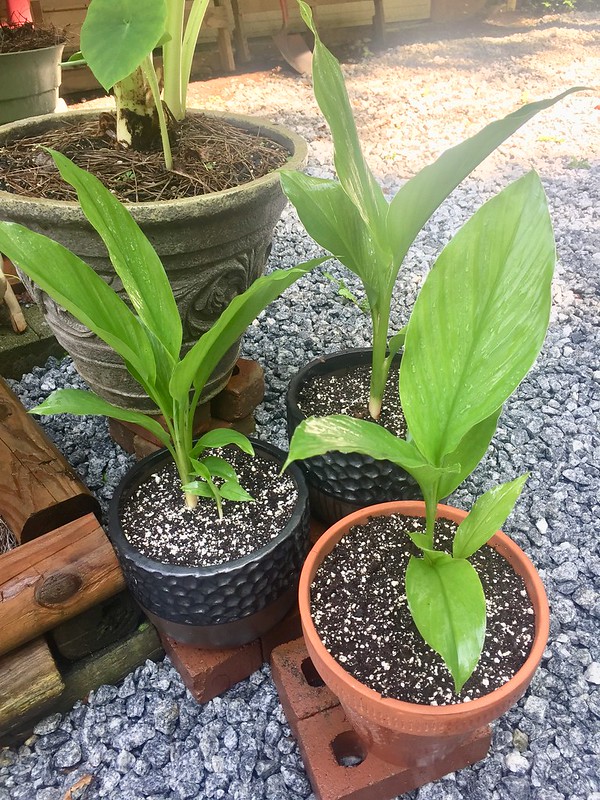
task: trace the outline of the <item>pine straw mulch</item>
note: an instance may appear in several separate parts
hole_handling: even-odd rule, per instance
[[[22,25],[16,25],[0,24],[0,54],[40,49],[52,46],[61,43],[65,41],[65,36],[63,32],[59,31],[52,27],[46,28],[35,27],[30,22]]]
[[[42,145],[56,149],[93,174],[123,202],[143,202],[200,196],[240,185],[263,176],[284,165],[290,154],[284,147],[260,135],[242,130],[220,119],[202,115],[189,116],[174,129],[172,137],[174,167],[172,171],[166,171],[159,140],[156,151],[146,153],[129,150],[116,143],[115,117],[108,113],[100,113],[98,120],[74,122],[31,138],[11,140],[0,146],[0,189],[17,195],[55,200],[76,200],[76,191],[62,180],[49,154],[40,149]]]

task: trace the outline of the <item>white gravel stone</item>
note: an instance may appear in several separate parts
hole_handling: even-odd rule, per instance
[[[584,677],[588,682],[593,684],[600,685],[600,662],[592,662],[586,670]]]

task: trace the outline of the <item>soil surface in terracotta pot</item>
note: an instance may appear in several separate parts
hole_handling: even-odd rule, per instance
[[[479,664],[459,695],[455,695],[451,676],[441,657],[423,641],[410,615],[404,592],[404,579],[409,556],[420,553],[404,532],[425,530],[425,518],[391,515],[372,517],[366,525],[354,526],[335,547],[318,570],[311,588],[311,614],[323,644],[344,669],[365,685],[383,695],[412,703],[438,705],[468,701],[485,695],[506,683],[521,667],[529,654],[535,633],[534,612],[522,579],[502,556],[491,547],[484,546],[469,559],[482,581],[487,607],[487,628],[483,651]],[[436,547],[450,551],[456,523],[438,518],[435,533]]]
[[[164,564],[191,566],[213,566],[235,560],[261,548],[279,533],[289,521],[298,500],[298,494],[294,480],[286,474],[279,476],[279,464],[258,455],[252,457],[234,448],[213,453],[227,459],[235,470],[241,484],[252,497],[254,501],[244,502],[223,501],[223,520],[219,519],[216,505],[212,499],[199,497],[196,509],[189,509],[185,506],[179,478],[172,460],[140,484],[125,502],[121,515],[121,524],[126,538],[141,553]]]
[[[246,131],[222,119],[200,114],[190,115],[180,123],[172,123],[171,133],[174,169],[167,172],[159,137],[149,153],[121,147],[116,141],[116,119],[112,113],[101,112],[94,121],[83,120],[27,138],[9,139],[0,148],[0,162],[2,174],[0,189],[19,195],[52,200],[77,200],[76,192],[61,177],[49,154],[40,151],[40,146],[54,148],[97,177],[121,202],[146,202],[199,196],[235,187],[264,176],[285,164],[289,157],[289,151],[280,144],[255,132]]]
[[[353,366],[347,372],[312,376],[300,387],[298,395],[298,406],[305,416],[324,416],[332,414],[343,414],[359,419],[374,421],[368,411],[370,388],[371,366]],[[377,423],[397,436],[404,437],[407,431],[406,424],[399,402],[398,369],[394,367],[389,374],[383,398],[382,411]]]

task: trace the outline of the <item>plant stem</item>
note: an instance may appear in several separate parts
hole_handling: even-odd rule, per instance
[[[182,45],[184,18],[185,0],[170,0],[167,4],[167,11],[166,32],[171,38],[163,44],[164,101],[175,119],[180,121],[185,115],[185,101],[186,93],[182,94]]]
[[[173,414],[173,432],[172,437],[175,450],[174,458],[179,477],[182,485],[189,483],[191,478],[191,472],[189,460],[189,454],[191,450],[191,438],[189,429],[187,409],[185,404],[174,401]],[[192,509],[196,507],[197,503],[197,496],[190,493],[184,492],[185,503],[188,508]]]
[[[185,30],[182,47],[180,80],[181,84],[180,93],[181,97],[182,113],[181,120],[185,116],[187,92],[188,84],[190,79],[194,53],[196,46],[200,29],[204,19],[208,6],[209,0],[194,0],[189,15]]]
[[[388,297],[371,309],[373,333],[373,348],[369,406],[369,412],[372,418],[377,420],[381,413],[382,401],[389,370],[389,366],[386,359],[387,347],[387,340],[391,302],[391,298]]]
[[[114,91],[116,105],[117,135],[117,140],[124,143],[135,150],[146,151],[150,148],[157,131],[157,106],[148,97],[148,85],[143,68],[139,67],[127,77],[115,84]]]
[[[425,535],[427,538],[426,549],[434,549],[434,535],[437,506],[438,481],[434,481],[436,482],[423,490],[426,513],[426,530]]]
[[[152,93],[158,115],[162,145],[166,169],[171,170],[173,166],[172,154],[167,125],[166,118],[163,107],[156,73],[151,55],[148,55],[144,60],[141,65],[144,75]]]

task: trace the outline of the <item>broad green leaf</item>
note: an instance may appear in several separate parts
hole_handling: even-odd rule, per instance
[[[225,499],[237,502],[247,502],[255,500],[237,481],[228,481],[218,488],[222,497]]]
[[[406,334],[406,325],[404,328],[391,337],[388,343],[388,354],[387,359],[390,364],[394,358],[404,345]]]
[[[438,551],[426,551],[423,558],[411,557],[406,572],[405,585],[409,609],[418,630],[427,644],[441,656],[452,675],[457,695],[474,670],[479,659],[484,644],[486,625],[486,611],[485,598],[479,577],[470,563],[462,559],[454,559],[446,553]]]
[[[234,298],[211,328],[207,331],[176,366],[170,384],[171,395],[176,399],[186,397],[193,383],[197,391],[201,390],[221,359],[257,316],[265,308],[287,288],[311,269],[327,260],[320,257],[288,270],[279,270],[259,278],[243,293]]]
[[[82,211],[105,243],[113,266],[120,278],[133,306],[143,323],[147,326],[173,359],[178,359],[182,340],[182,325],[171,287],[163,266],[156,252],[129,212],[95,176],[80,168],[59,152],[49,150],[64,180],[76,189]]]
[[[376,285],[376,246],[372,239],[369,229],[361,217],[357,209],[338,182],[306,175],[302,173],[282,170],[279,175],[284,192],[297,211],[300,219],[310,236],[349,269],[361,278],[364,284]]]
[[[57,242],[15,223],[0,222],[0,250],[24,271],[28,276],[60,305],[96,334],[119,354],[138,374],[148,384],[153,383],[156,375],[156,366],[151,344],[145,330],[138,319],[113,290],[88,265]]]
[[[112,404],[90,391],[77,389],[60,389],[55,391],[39,405],[30,409],[29,413],[48,415],[67,413],[77,415],[100,415],[140,425],[150,432],[167,447],[170,443],[170,438],[162,426],[154,419],[142,413],[121,408]]]
[[[191,457],[190,456],[189,463],[193,471],[194,469],[196,474],[200,474],[202,470],[206,468],[203,462],[195,458]]]
[[[442,465],[460,464],[460,471],[452,473],[447,473],[441,476],[438,486],[437,501],[451,494],[473,471],[487,452],[490,443],[495,433],[498,419],[502,410],[500,407],[492,414],[467,432],[457,447],[451,454],[444,456]]]
[[[452,453],[471,429],[496,412],[519,384],[533,363],[543,343],[549,319],[555,252],[553,233],[545,196],[538,176],[532,172],[512,184],[483,206],[463,227],[442,252],[419,294],[409,322],[400,373],[400,395],[408,427],[417,447],[430,463],[440,466],[445,455]]]
[[[203,459],[203,463],[213,477],[220,477],[227,481],[238,480],[234,469],[225,459],[214,456],[207,456]]]
[[[224,428],[217,428],[206,433],[199,438],[192,451],[192,455],[197,455],[207,448],[221,448],[231,444],[235,445],[249,455],[254,456],[254,448],[248,438],[243,434],[235,430]]]
[[[80,50],[73,53],[64,63],[69,64],[84,65],[86,62],[81,51]],[[60,65],[63,66],[63,64]]]
[[[202,497],[210,498],[214,498],[214,492],[206,481],[193,481],[186,484],[182,485],[182,490],[187,493]]]
[[[169,390],[169,385],[172,375],[174,367],[179,358],[171,355],[147,326],[145,329],[154,355],[154,359],[156,366],[156,373],[152,385],[145,385],[146,392],[154,401],[159,407],[162,413],[171,416],[172,412],[172,399]]]
[[[378,460],[389,460],[406,470],[419,482],[431,481],[445,472],[428,464],[413,445],[394,435],[376,423],[352,418],[344,415],[333,415],[321,418],[312,417],[300,423],[292,436],[288,455],[282,471],[294,461],[303,460],[332,451],[347,453],[354,452],[369,456]],[[444,469],[458,469],[454,465]]]
[[[158,43],[165,32],[167,11],[165,0],[95,0],[91,0],[81,31],[80,44],[82,53],[94,75],[106,91],[133,72]]]
[[[354,119],[342,73],[338,62],[322,43],[313,21],[312,12],[308,4],[300,0],[299,5],[303,20],[315,36],[313,55],[313,81],[315,98],[330,127],[334,144],[334,163],[339,180],[348,196],[359,211],[363,219],[373,230],[377,239],[381,243],[385,241],[385,223],[388,210],[388,204],[379,185],[367,165],[362,153]]]
[[[464,559],[468,558],[487,542],[501,527],[511,512],[530,474],[527,473],[512,481],[495,487],[479,497],[468,515],[459,526],[456,532],[453,544],[453,554],[454,558]]]
[[[406,534],[416,546],[422,550],[429,550],[429,537],[426,536],[426,534],[417,532],[409,532]]]
[[[488,125],[472,137],[446,151],[434,162],[423,169],[401,188],[390,204],[387,224],[388,234],[397,263],[401,263],[410,246],[423,226],[450,193],[486,158],[506,139],[539,112],[551,106],[573,92],[580,91],[585,87],[575,87],[549,99],[528,104],[503,118]]]
[[[195,471],[195,475],[200,476],[203,480],[207,482],[211,482],[212,477],[210,472],[208,468],[202,462],[196,461],[194,467]]]

